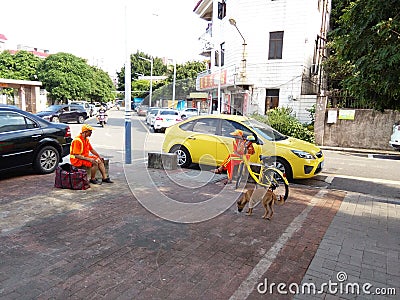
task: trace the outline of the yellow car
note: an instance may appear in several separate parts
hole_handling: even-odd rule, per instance
[[[178,166],[187,167],[193,163],[212,166],[218,166],[222,163],[229,153],[233,153],[233,137],[230,133],[238,129],[243,131],[244,136],[253,135],[255,138],[254,148],[256,153],[251,156],[251,162],[260,163],[259,157],[261,154],[271,156],[272,160],[277,168],[281,170],[286,176],[288,180],[306,178],[311,178],[322,170],[324,161],[324,157],[322,151],[315,145],[301,140],[283,135],[269,126],[253,119],[244,116],[230,115],[204,115],[202,116],[196,116],[167,128],[162,150],[163,152],[176,153],[178,158]]]

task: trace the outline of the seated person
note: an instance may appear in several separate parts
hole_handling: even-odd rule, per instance
[[[105,168],[103,160],[93,147],[91,145],[88,138],[91,136],[93,128],[89,125],[85,124],[82,127],[80,135],[75,138],[72,142],[70,149],[70,158],[71,164],[79,168],[86,169],[88,174],[90,174],[90,183],[96,184],[109,183],[113,183],[109,177],[107,177]],[[97,170],[100,170],[102,177],[102,181],[97,180],[95,176]],[[95,154],[90,156],[90,153]]]

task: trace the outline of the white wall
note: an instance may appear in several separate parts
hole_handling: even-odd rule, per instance
[[[238,28],[245,39],[246,44],[247,83],[253,86],[253,93],[249,107],[249,111],[264,112],[265,94],[265,89],[280,89],[280,106],[292,106],[301,122],[309,122],[309,114],[305,109],[311,107],[315,102],[316,96],[301,95],[301,79],[303,72],[311,67],[314,53],[315,40],[320,33],[322,17],[318,9],[318,0],[279,0],[275,1],[267,0],[227,0],[227,16],[222,20],[217,19],[217,6],[218,0],[213,0],[214,5],[213,36],[214,48],[219,49],[221,43],[225,41],[225,68],[235,66],[240,70],[243,47],[243,40],[236,28],[229,23],[230,18],[235,19]],[[282,59],[268,60],[269,40],[269,33],[275,31],[284,31]],[[212,56],[212,73],[218,72],[217,68],[214,64],[214,56]],[[292,97],[295,101],[290,100]]]

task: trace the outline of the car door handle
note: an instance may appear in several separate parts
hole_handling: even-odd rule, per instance
[[[188,137],[188,139],[192,140],[196,140],[196,138],[194,137]]]
[[[36,138],[41,136],[41,134],[37,135],[30,136],[33,138]]]

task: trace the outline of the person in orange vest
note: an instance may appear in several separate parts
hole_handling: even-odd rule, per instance
[[[233,132],[229,133],[236,138],[233,142],[233,153],[229,154],[226,158],[222,163],[220,167],[212,171],[215,172],[213,173],[220,174],[225,170],[227,171],[228,179],[225,183],[225,184],[233,182],[232,181],[234,166],[239,165],[242,160],[242,156],[244,153],[246,145],[246,142],[244,138],[243,140],[243,131],[238,129]]]
[[[90,125],[84,124],[81,129],[81,133],[72,141],[70,149],[70,161],[72,165],[82,169],[86,169],[88,174],[90,174],[90,178],[89,182],[93,184],[112,183],[114,182],[106,175],[106,171],[103,160],[97,152],[90,143],[89,138],[91,136],[93,129]],[[102,175],[102,180],[97,180],[95,176],[98,169]],[[90,156],[90,153],[95,154]]]

